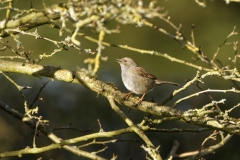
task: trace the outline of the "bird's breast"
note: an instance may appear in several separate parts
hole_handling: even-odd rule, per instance
[[[152,85],[153,87],[152,83],[154,83],[148,79],[147,79],[144,77],[140,76],[136,74],[129,74],[125,72],[125,74],[123,71],[122,76],[122,80],[126,88],[130,91],[134,92],[136,94],[140,95],[145,93],[153,89]]]

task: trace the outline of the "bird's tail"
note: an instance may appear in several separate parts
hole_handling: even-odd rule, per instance
[[[173,82],[163,81],[158,80],[155,82],[159,85],[164,84],[169,84],[177,86],[179,86],[179,84]]]

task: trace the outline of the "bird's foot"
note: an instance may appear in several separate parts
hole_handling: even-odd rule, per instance
[[[144,93],[135,106],[139,106],[141,104],[146,93]]]
[[[124,98],[126,101],[131,95],[132,93],[133,95],[133,92],[130,92],[126,94]]]
[[[135,106],[135,107],[139,106],[142,102],[143,99],[141,98],[137,103]]]

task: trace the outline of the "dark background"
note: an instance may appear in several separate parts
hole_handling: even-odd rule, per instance
[[[122,120],[111,108],[108,102],[104,97],[100,96],[80,85],[55,81],[49,83],[40,96],[45,100],[34,104],[40,108],[39,113],[43,118],[50,121],[49,128],[58,128],[70,124],[74,127],[82,129],[86,129],[90,128],[92,133],[100,131],[97,119],[99,119],[104,130],[110,131],[128,126]],[[171,0],[165,1],[161,0],[158,4],[168,12],[172,22],[178,26],[181,22],[183,26],[182,33],[190,40],[190,31],[192,24],[195,24],[195,41],[197,46],[202,46],[204,54],[211,59],[219,47],[236,25],[236,31],[239,31],[240,21],[240,4],[236,3],[227,4],[219,0],[211,1],[207,1],[207,7],[203,8],[199,6],[193,1],[185,0],[177,1]],[[183,85],[187,79],[194,77],[197,70],[178,63],[173,63],[165,58],[142,54],[118,48],[112,48],[106,47],[102,52],[102,56],[108,56],[108,61],[101,61],[101,66],[97,74],[98,79],[104,82],[110,82],[114,84],[123,92],[128,92],[121,81],[120,72],[120,67],[115,61],[117,58],[130,57],[147,70],[152,73],[160,79],[175,82]],[[171,38],[151,28],[147,27],[136,28],[135,26],[124,26],[113,21],[106,26],[113,29],[119,25],[121,30],[121,34],[114,34],[106,35],[105,41],[115,44],[120,44],[148,50],[154,50],[162,53],[166,53],[174,57],[193,63],[192,57],[196,56],[187,49],[183,49],[181,45]],[[28,126],[4,112],[0,110],[0,152],[10,151],[22,149],[28,146],[32,146],[32,131]],[[180,144],[179,150],[176,153],[180,153],[199,149],[203,140],[214,130],[201,133],[146,133],[155,145],[161,145],[160,152],[163,158],[167,156],[172,146],[173,140],[178,140]],[[118,155],[118,159],[144,159],[145,153],[140,147],[144,142],[133,141],[139,137],[133,133],[120,136],[122,140],[130,140],[132,141],[118,142],[108,145],[108,149],[99,155],[110,159],[114,153]],[[64,51],[57,53],[54,57],[43,60],[40,64],[45,65],[60,66],[65,69],[76,70],[76,67],[83,67],[87,68],[87,64],[83,63],[84,59],[96,56],[83,53],[81,55],[77,50],[69,49],[69,51]],[[22,113],[24,113],[23,101],[18,91],[10,82],[0,75],[0,100]],[[222,160],[236,160],[240,159],[240,138],[234,135],[231,140],[221,148],[214,154],[206,157],[209,160],[215,159]],[[41,86],[49,78],[44,78],[40,79],[36,77],[24,75],[8,73],[19,85],[33,86],[31,90],[23,90],[30,105]],[[39,54],[50,54],[55,49],[54,45],[43,40],[35,40],[35,37],[20,35],[25,50],[33,51],[31,56],[37,58]],[[23,155],[22,159],[36,159],[40,157],[44,159],[79,159],[79,157],[67,151],[61,149],[34,155]],[[164,85],[147,94],[145,98],[148,101],[152,96],[156,102],[160,103],[172,93],[176,87],[172,86]],[[200,95],[183,102],[178,105],[178,109],[185,110],[192,108],[200,108],[204,105],[212,101],[204,95]],[[214,77],[208,77],[201,86],[204,89],[230,89],[233,83]],[[239,97],[232,93],[223,94],[222,93],[212,94],[216,101],[224,98],[228,99],[224,105],[220,105],[221,109],[228,109],[239,102]],[[48,38],[62,40],[68,35],[66,34],[59,38],[58,35],[58,30],[50,29],[48,25],[37,27],[39,34]],[[218,57],[224,65],[234,66],[227,58],[235,55],[234,54],[232,45],[223,46]],[[179,122],[165,122],[157,126],[160,128],[196,128],[196,126]],[[58,136],[64,139],[72,138],[84,135],[84,133],[70,130],[53,131]],[[140,123],[143,117],[147,114],[132,110],[129,116],[135,124]],[[93,50],[97,48],[97,44],[89,41],[81,37],[78,37],[82,49],[90,48]],[[171,105],[175,100],[185,96],[199,91],[194,85],[182,93],[177,96],[170,102],[166,105]],[[161,20],[154,19],[150,21],[174,34],[176,32],[170,26]],[[37,136],[37,147],[41,147],[53,143],[44,136]],[[30,1],[19,1],[14,3],[16,8],[27,9],[30,5]],[[79,31],[97,39],[98,33],[91,29],[86,28]],[[89,152],[101,149],[102,145],[95,145],[84,149]],[[41,1],[32,0],[33,7],[39,9],[43,8]],[[239,118],[239,109],[236,109],[231,116]],[[3,40],[8,41],[13,47],[15,44],[9,36]],[[0,55],[13,55],[10,51],[0,52]],[[47,5],[59,3],[59,1],[46,1]],[[205,67],[209,67],[198,60],[196,64]],[[230,41],[239,39],[238,35],[230,38]],[[5,14],[5,10],[1,10],[0,14],[3,19]],[[207,146],[218,142],[212,140],[207,143]],[[127,113],[127,108],[123,106],[120,108]],[[6,159],[19,159],[17,157]]]

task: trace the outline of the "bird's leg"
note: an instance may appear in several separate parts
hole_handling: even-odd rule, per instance
[[[133,92],[130,92],[125,95],[125,99],[128,99],[129,98],[132,93],[133,95]]]
[[[146,93],[144,93],[136,105],[137,105],[137,106],[141,104]]]

